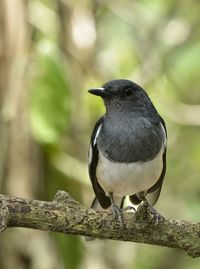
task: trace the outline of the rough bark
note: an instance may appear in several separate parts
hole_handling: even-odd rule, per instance
[[[130,212],[124,212],[124,217],[125,229],[121,229],[119,224],[115,219],[111,212],[103,211],[95,211],[84,207],[72,198],[69,194],[62,191],[58,191],[53,201],[49,202],[36,200],[32,200],[0,195],[0,231],[2,232],[9,227],[23,227],[43,230],[47,231],[60,232],[67,234],[74,234],[78,235],[91,236],[102,239],[109,239],[136,242],[181,249],[186,251],[192,257],[200,257],[200,223],[193,223],[188,221],[180,220],[164,219],[155,226],[151,213],[145,205],[140,205],[136,213]]]

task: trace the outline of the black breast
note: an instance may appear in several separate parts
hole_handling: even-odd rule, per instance
[[[119,119],[111,121],[105,118],[105,120],[103,124],[99,135],[97,139],[97,143],[99,148],[104,155],[109,159],[116,162],[123,162],[127,163],[136,162],[143,162],[151,160],[157,155],[164,143],[165,135],[161,124],[159,120],[151,122],[153,121],[144,117],[141,117],[136,119],[132,118],[126,119]]]

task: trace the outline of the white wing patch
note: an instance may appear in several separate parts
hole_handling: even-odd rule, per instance
[[[90,144],[89,148],[88,161],[89,167],[91,165],[93,154],[93,152],[91,144]]]
[[[164,134],[165,139],[164,140],[164,146],[166,149],[167,145],[167,137],[165,129],[162,123],[160,123],[162,130]]]
[[[96,134],[93,142],[93,146],[95,146],[97,139],[98,136],[101,129],[102,125],[100,124],[96,132]]]
[[[97,138],[101,129],[101,125],[99,125],[98,130],[97,128],[96,134],[93,141],[91,142],[89,148],[88,161],[89,167],[91,165],[93,157],[93,148],[96,144]]]

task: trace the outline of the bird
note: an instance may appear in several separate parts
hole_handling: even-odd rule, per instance
[[[161,190],[166,171],[167,132],[165,122],[158,112],[144,89],[133,81],[125,79],[116,79],[108,82],[99,88],[93,88],[88,91],[91,94],[98,96],[102,98],[106,109],[105,114],[96,122],[91,137],[88,156],[88,167],[90,179],[95,195],[92,205],[94,209],[98,204],[103,209],[111,208],[114,214],[120,223],[120,226],[124,227],[123,218],[123,213],[124,199],[128,196],[131,203],[135,206],[143,202],[147,205],[154,217],[156,224],[158,222],[160,215],[154,207],[160,195]],[[120,201],[120,205],[116,203]]]

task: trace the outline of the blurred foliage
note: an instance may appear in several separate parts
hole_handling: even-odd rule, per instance
[[[82,243],[80,237],[74,236],[70,236],[64,237],[64,236],[60,234],[59,234],[54,235],[54,236],[58,245],[58,249],[61,256],[60,258],[64,261],[65,267],[66,268],[79,268],[80,264],[80,262],[84,257],[84,248]]]
[[[66,129],[68,119],[69,121],[70,104],[69,81],[67,77],[68,72],[66,72],[65,67],[62,62],[61,55],[53,48],[51,52],[51,43],[47,43],[40,44],[41,48],[37,56],[36,61],[37,63],[35,67],[38,73],[38,77],[34,79],[32,87],[33,88],[31,97],[30,98],[32,130],[34,135],[39,142],[43,143],[54,144],[58,143],[59,139]]]
[[[57,0],[29,0],[27,19],[30,29],[30,43],[28,69],[28,79],[31,92],[29,102],[30,120],[34,137],[43,150],[45,162],[43,174],[44,196],[50,199],[58,188],[68,191],[78,200],[89,206],[93,196],[92,190],[87,173],[87,153],[90,135],[96,120],[105,111],[100,99],[88,95],[87,89],[95,86],[99,87],[106,81],[117,78],[126,78],[131,79],[142,85],[147,91],[161,115],[165,118],[168,130],[169,141],[167,163],[167,174],[160,199],[157,206],[158,210],[166,217],[188,219],[200,222],[199,215],[200,191],[199,183],[200,151],[200,82],[199,77],[200,63],[199,26],[200,2],[192,0],[175,1],[127,0],[112,1],[98,0],[79,1]],[[183,269],[200,268],[199,259],[193,260],[184,253],[176,250],[138,244],[131,244],[123,242],[98,242],[86,243],[79,237],[60,235],[51,235],[55,240],[60,261],[60,268],[76,269],[81,268],[118,268],[157,269],[162,268]]]

